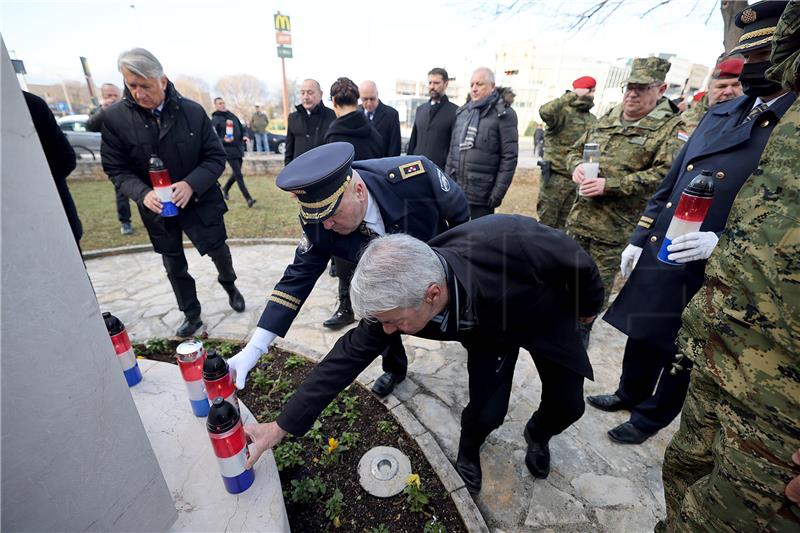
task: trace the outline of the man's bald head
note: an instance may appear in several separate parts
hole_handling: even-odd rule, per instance
[[[305,79],[300,86],[299,93],[301,104],[307,111],[310,111],[316,107],[322,100],[322,92],[320,84],[315,79]]]
[[[373,113],[377,107],[379,102],[378,97],[378,90],[374,81],[366,80],[361,83],[359,89],[360,97],[362,105],[367,112]]]

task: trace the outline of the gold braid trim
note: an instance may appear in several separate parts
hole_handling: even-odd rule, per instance
[[[757,30],[743,34],[739,39],[739,43],[741,43],[745,40],[749,39],[773,34],[777,26],[767,27]]]
[[[298,201],[302,207],[311,208],[316,208],[323,207],[329,204],[334,202],[343,192],[345,188],[350,181],[352,176],[347,176],[343,183],[333,194],[326,198],[320,201],[316,202],[305,202],[298,200]]]
[[[290,302],[285,301],[280,298],[276,296],[270,296],[269,300],[288,308],[292,310],[297,311],[299,308],[299,306],[294,304]]]
[[[761,45],[770,42],[772,39],[772,35],[758,41],[753,42],[741,45],[738,46],[732,49],[729,53],[730,54],[739,50],[752,47]]]
[[[277,290],[273,290],[272,295],[274,295],[287,300],[293,302],[297,304],[301,304],[302,303],[300,299],[290,295],[282,291]]]

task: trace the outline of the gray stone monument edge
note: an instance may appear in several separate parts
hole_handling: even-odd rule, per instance
[[[0,353],[2,437],[2,531],[164,531],[174,523],[177,514],[169,491],[134,404],[103,323],[100,310],[73,237],[3,40],[0,73],[0,205],[0,258],[3,278],[0,290]]]

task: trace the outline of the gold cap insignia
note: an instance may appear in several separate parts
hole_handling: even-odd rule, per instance
[[[742,23],[747,24],[751,24],[757,20],[757,13],[753,10],[748,8],[742,12],[741,19]]]

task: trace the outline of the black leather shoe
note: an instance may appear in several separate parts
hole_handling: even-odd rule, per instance
[[[199,316],[197,317],[190,317],[186,316],[184,321],[179,327],[176,332],[177,337],[187,338],[192,336],[203,324],[203,323]]]
[[[535,478],[544,479],[548,477],[550,468],[550,456],[548,440],[534,440],[527,427],[524,432],[524,436],[528,446],[525,458],[525,462],[528,469]]]
[[[246,200],[248,208],[252,208],[252,207],[256,202],[256,200],[252,198],[249,198]]]
[[[347,306],[340,303],[338,308],[330,318],[323,322],[324,327],[332,329],[339,329],[352,323],[355,321],[353,311]]]
[[[375,380],[371,391],[380,397],[384,397],[393,391],[396,385],[405,380],[405,376],[399,376],[396,374],[390,372],[386,372]]]
[[[482,481],[482,473],[480,463],[479,452],[474,454],[467,453],[460,448],[455,466],[457,471],[463,480],[469,493],[475,495],[481,491]]]
[[[235,286],[232,290],[225,289],[229,295],[229,304],[231,308],[235,311],[240,313],[245,310],[245,301],[243,296]]]
[[[594,407],[605,411],[614,412],[630,408],[615,394],[607,394],[605,395],[586,396],[586,401]]]
[[[223,197],[225,201],[229,200],[229,194],[227,190],[223,189]]]
[[[647,433],[640,430],[634,425],[629,420],[608,431],[609,437],[614,441],[623,444],[641,444],[655,433]]]

